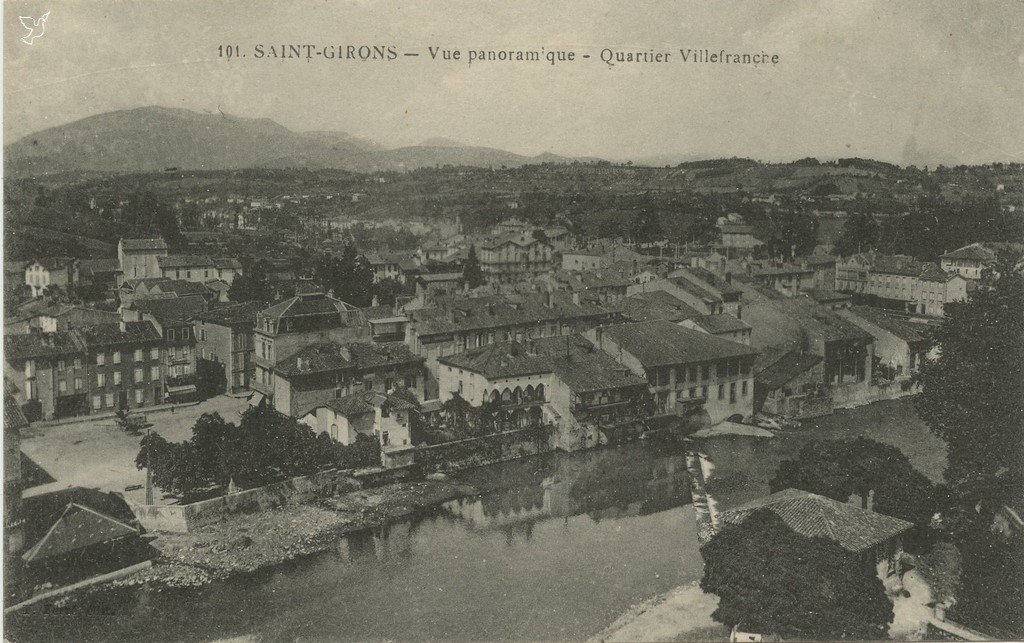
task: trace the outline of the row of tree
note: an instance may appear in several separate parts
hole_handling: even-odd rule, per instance
[[[343,445],[322,431],[318,436],[309,426],[262,404],[245,410],[238,425],[226,421],[217,413],[201,415],[192,429],[192,438],[178,443],[169,442],[157,433],[151,433],[142,439],[135,463],[139,469],[149,467],[154,484],[167,493],[178,496],[186,501],[224,491],[232,484],[240,488],[253,488],[292,477],[306,475],[329,468],[353,468],[380,465],[379,444],[375,438],[362,436],[352,445]]]

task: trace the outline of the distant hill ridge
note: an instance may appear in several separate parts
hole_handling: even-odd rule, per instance
[[[575,159],[547,153],[536,157],[529,157],[498,149],[464,145],[446,138],[431,138],[416,146],[388,149],[376,143],[341,132],[321,131],[295,132],[269,119],[253,119],[221,113],[201,113],[185,109],[151,106],[99,114],[37,132],[5,146],[5,172],[12,177],[79,171],[110,173],[160,171],[172,167],[182,170],[299,167],[313,169],[334,168],[355,171],[404,170],[441,165],[467,165],[485,167],[517,167],[526,164],[548,162],[570,162]]]

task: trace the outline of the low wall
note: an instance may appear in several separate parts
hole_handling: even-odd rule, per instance
[[[538,434],[538,429],[530,428],[499,433],[486,436],[455,441],[424,447],[416,448],[414,457],[416,465],[424,472],[452,471],[490,464],[553,451],[548,438]]]
[[[139,521],[148,531],[178,532],[183,533],[221,520],[226,516],[237,513],[252,513],[291,503],[307,502],[315,498],[398,482],[416,476],[416,468],[407,466],[388,469],[375,468],[352,471],[329,470],[260,487],[184,505],[129,505]]]

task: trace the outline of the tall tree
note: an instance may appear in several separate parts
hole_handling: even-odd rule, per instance
[[[847,257],[858,252],[866,252],[875,248],[879,239],[880,227],[870,212],[863,211],[851,213],[844,223],[842,231],[836,243],[835,248],[837,254],[843,257]]]
[[[973,503],[981,501],[991,509],[1024,496],[1024,430],[1024,405],[1020,404],[1024,396],[1024,277],[1019,270],[1020,254],[1013,253],[1000,255],[993,276],[968,296],[965,302],[947,304],[944,323],[933,332],[933,339],[942,348],[940,357],[924,366],[920,374],[923,392],[914,399],[916,409],[931,430],[948,444],[949,462],[946,473],[947,482],[963,500]]]
[[[700,585],[703,590],[719,596],[719,604],[711,617],[729,627],[740,626],[745,630],[791,638],[826,640],[852,639],[867,640],[885,639],[894,615],[892,606],[874,567],[831,541],[821,538],[809,538],[794,532],[771,510],[763,509],[752,514],[739,525],[729,526],[718,533],[701,550],[706,565]]]
[[[475,288],[484,284],[485,280],[475,247],[471,244],[463,270],[463,277],[466,284],[471,288]]]

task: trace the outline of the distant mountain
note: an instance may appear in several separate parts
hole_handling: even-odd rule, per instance
[[[177,108],[143,107],[100,114],[32,134],[5,146],[5,172],[12,177],[68,172],[101,172],[110,173],[160,171],[172,167],[180,170],[299,167],[312,169],[335,168],[354,171],[405,170],[442,165],[469,165],[487,167],[512,167],[541,162],[569,162],[574,159],[547,154],[540,157],[528,157],[493,148],[467,146],[448,139],[430,139],[419,146],[387,149],[376,143],[341,132],[318,131],[294,132],[269,119],[251,119],[219,113],[203,113]]]

